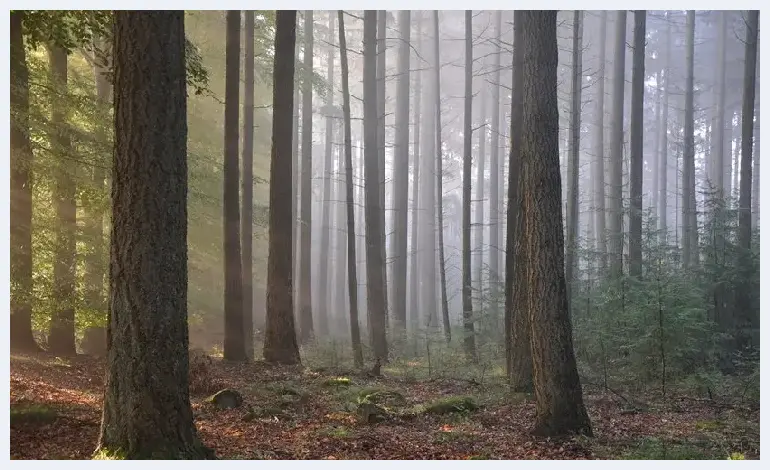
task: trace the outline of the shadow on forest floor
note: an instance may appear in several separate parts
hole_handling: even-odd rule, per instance
[[[204,442],[223,459],[724,459],[759,458],[759,411],[730,408],[687,398],[651,401],[647,410],[629,413],[610,395],[586,393],[586,402],[594,429],[595,438],[549,439],[533,438],[528,432],[534,417],[534,403],[526,397],[507,398],[502,383],[480,384],[469,380],[445,379],[416,381],[393,375],[376,378],[344,371],[315,370],[299,367],[273,367],[260,362],[248,364],[231,364],[214,359],[209,372],[210,391],[192,393],[196,424]],[[90,459],[99,431],[105,362],[90,357],[60,358],[45,354],[11,355],[10,397],[11,459]],[[244,403],[236,409],[219,410],[205,401],[210,394],[225,387],[240,391]]]

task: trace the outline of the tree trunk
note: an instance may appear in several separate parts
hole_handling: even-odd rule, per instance
[[[629,274],[638,278],[642,276],[642,201],[644,158],[643,152],[644,148],[644,115],[645,59],[646,24],[646,10],[634,10],[634,42],[632,84],[630,161],[630,201],[631,205],[629,223]]]
[[[756,88],[755,111],[756,116],[753,133],[754,137],[753,166],[752,179],[753,177],[751,203],[751,227],[759,227],[760,210],[759,191],[760,157],[760,108],[758,104],[760,101],[760,87],[758,82]],[[760,64],[759,43],[757,43],[757,60],[756,69],[760,71]],[[741,142],[741,149],[743,145]]]
[[[484,217],[484,176],[486,153],[486,86],[482,85],[478,92],[479,102],[478,133],[478,157],[476,161],[476,185],[475,198],[476,202],[475,207],[473,224],[474,228],[473,232],[475,239],[472,247],[473,261],[472,277],[475,276],[474,287],[476,294],[478,312],[484,312],[483,301],[483,283],[482,279],[483,265]],[[479,54],[483,54],[482,50]]]
[[[75,354],[75,269],[77,224],[76,215],[77,211],[75,182],[72,173],[72,149],[68,127],[67,109],[65,105],[67,90],[67,52],[63,49],[52,45],[47,48],[51,70],[51,82],[55,91],[51,106],[51,123],[50,140],[57,158],[55,174],[54,199],[58,228],[56,234],[55,249],[53,299],[56,306],[52,316],[48,340],[48,348],[50,352],[63,355]]]
[[[671,67],[671,24],[668,17],[668,13],[666,13],[667,24],[666,29],[666,46],[665,67],[663,73],[663,101],[661,113],[660,152],[660,160],[658,164],[659,194],[658,200],[659,206],[658,210],[659,226],[661,233],[660,244],[666,245],[668,238],[667,209],[668,187],[667,183],[668,175],[668,128],[670,79]]]
[[[399,14],[400,39],[398,53],[397,89],[395,122],[396,126],[393,173],[393,234],[391,238],[391,255],[394,259],[391,283],[392,287],[391,307],[392,307],[395,330],[402,334],[406,327],[406,297],[408,210],[409,144],[409,95],[410,39],[411,33],[410,10],[401,10]]]
[[[342,91],[345,140],[344,144],[345,158],[345,175],[347,227],[347,264],[351,339],[355,365],[359,368],[363,366],[363,358],[359,324],[358,315],[358,301],[357,296],[358,290],[356,267],[356,253],[355,244],[356,238],[354,212],[352,155],[350,99],[348,80],[348,63],[343,11],[339,9],[338,14]]]
[[[439,20],[438,10],[433,10],[434,24],[434,53],[437,60],[437,65],[434,69],[435,74],[436,134],[436,149],[437,153],[436,166],[436,174],[437,190],[436,195],[438,222],[437,227],[439,258],[440,297],[442,312],[442,322],[447,343],[451,343],[451,328],[449,316],[446,277],[446,268],[444,248],[443,199],[443,153],[441,121],[441,68],[438,62],[440,55]]]
[[[114,20],[115,147],[112,180],[112,221],[110,283],[110,321],[108,329],[108,368],[98,452],[117,453],[128,459],[201,459],[213,456],[213,452],[203,447],[196,433],[188,392],[187,257],[187,117],[184,47],[184,12],[135,12],[117,11]]]
[[[386,32],[387,23],[385,10],[378,10],[377,15],[377,70],[376,74],[377,86],[377,141],[378,169],[380,181],[379,185],[380,205],[379,203],[380,218],[382,267],[383,271],[382,276],[385,294],[383,299],[387,325],[388,305],[387,260],[386,244],[387,240],[386,234],[385,199],[386,174],[385,167],[385,132],[386,114],[385,106],[386,84],[385,80],[386,74]]]
[[[595,217],[596,248],[599,258],[599,266],[600,272],[606,272],[607,266],[607,242],[605,196],[605,143],[604,139],[605,129],[604,121],[605,113],[605,103],[606,57],[607,11],[600,11],[600,29],[598,41],[599,45],[599,64],[597,81],[596,102],[594,113],[595,124],[593,150],[595,157],[595,164],[593,178]]]
[[[300,364],[300,357],[294,322],[292,290],[293,279],[291,275],[292,265],[293,228],[294,224],[288,205],[292,203],[293,189],[291,185],[281,184],[291,177],[294,162],[290,130],[293,126],[293,102],[296,31],[296,10],[277,10],[276,17],[275,50],[273,76],[273,115],[269,202],[268,262],[266,308],[266,324],[263,354],[266,361],[285,364]]]
[[[524,12],[517,10],[514,14],[514,46],[512,83],[511,128],[508,183],[507,235],[506,244],[505,307],[507,357],[508,361],[507,367],[510,384],[513,391],[527,392],[532,390],[532,359],[530,343],[530,321],[528,311],[525,271],[524,246],[519,242],[520,226],[520,198],[519,189],[523,118],[523,89],[525,58],[523,44],[524,26]]]
[[[622,201],[623,193],[622,181],[623,171],[623,141],[625,74],[626,20],[627,11],[623,10],[618,10],[616,21],[614,63],[612,116],[610,144],[610,192],[609,243],[610,273],[615,277],[622,275],[623,243],[622,225],[623,221],[623,205]]]
[[[11,146],[10,166],[11,170],[10,215],[10,271],[11,275],[10,304],[10,345],[12,350],[35,351],[39,350],[32,333],[32,297],[33,293],[32,266],[32,241],[31,237],[32,215],[32,154],[29,123],[29,74],[23,37],[23,27],[24,11],[15,10],[10,13],[10,74],[11,92],[10,96],[11,118],[10,140]]]
[[[582,49],[583,23],[582,11],[575,9],[573,23],[572,79],[570,114],[570,137],[568,169],[569,181],[568,185],[567,216],[567,231],[566,272],[567,292],[568,298],[572,301],[572,289],[577,276],[577,235],[579,224],[579,173],[580,163],[579,159],[580,147],[580,123],[582,103]]]
[[[492,118],[490,131],[492,138],[490,149],[490,184],[489,235],[489,276],[490,298],[490,312],[496,323],[499,321],[500,309],[500,291],[499,287],[500,277],[499,255],[500,251],[500,229],[501,225],[500,216],[501,211],[500,196],[500,182],[503,180],[499,156],[501,140],[500,112],[501,64],[502,45],[501,41],[502,13],[499,9],[495,14],[495,28],[494,39],[497,45],[493,63],[492,106]]]
[[[683,201],[682,207],[683,227],[683,264],[686,269],[698,264],[697,243],[698,245],[697,220],[695,201],[695,174],[694,119],[693,95],[694,91],[694,47],[695,25],[695,13],[692,9],[687,14],[687,29],[685,41],[686,68],[684,142],[684,148],[682,181],[683,191],[682,195]]]
[[[472,86],[473,66],[472,43],[473,39],[472,16],[472,10],[465,10],[465,85],[464,108],[464,126],[463,130],[464,142],[463,173],[463,194],[462,223],[463,227],[462,248],[462,292],[464,339],[463,343],[466,356],[469,360],[476,361],[475,335],[473,320],[472,286],[471,269],[471,185],[472,145],[471,141],[472,135],[472,107],[473,91]]]
[[[725,107],[726,81],[726,56],[727,12],[723,11],[718,13],[719,19],[718,52],[717,50],[718,60],[716,69],[717,73],[716,93],[717,97],[715,134],[713,168],[714,178],[713,183],[717,192],[716,197],[720,200],[729,195],[729,176],[725,179],[725,161],[729,162],[729,158],[725,158],[725,145],[728,141],[726,137],[726,121],[725,117],[727,114]]]
[[[301,186],[298,178],[300,163],[299,158],[300,140],[299,136],[300,120],[300,89],[298,77],[299,74],[295,66],[295,73],[293,78],[294,86],[293,106],[292,153],[292,177],[291,181],[292,185],[292,225],[293,243],[291,247],[292,251],[292,285],[293,313],[298,319],[299,315],[299,282],[295,282],[299,277],[299,260],[298,256],[299,252],[300,226],[297,214],[298,214]],[[295,41],[295,62],[300,54],[299,42]],[[295,37],[296,35],[296,24],[295,26]]]
[[[422,90],[422,71],[417,71],[415,82],[413,127],[414,131],[412,177],[413,182],[412,191],[411,226],[409,281],[410,285],[409,300],[409,308],[410,322],[414,333],[419,327],[419,281],[418,277],[419,229],[418,218],[419,214],[420,156],[421,146],[420,137],[421,121],[420,123]],[[417,27],[418,50],[423,51],[422,26],[422,15],[421,11],[415,11],[415,19]]]
[[[525,246],[527,283],[519,287],[527,290],[531,330],[536,408],[535,434],[552,436],[573,433],[591,434],[590,422],[582,400],[582,391],[575,361],[564,271],[560,176],[558,160],[558,115],[557,80],[558,54],[556,30],[556,12],[527,12],[522,13],[523,41],[524,55],[523,108],[524,122],[522,132],[520,193],[521,199],[521,245]]]
[[[300,314],[299,319],[300,343],[305,344],[311,340],[314,334],[313,327],[311,281],[311,235],[312,171],[312,148],[313,142],[312,129],[313,125],[312,94],[313,59],[313,10],[305,10],[304,15],[304,45],[303,68],[304,75],[302,85],[302,131],[300,183],[301,187],[300,204],[300,247],[299,290]]]
[[[373,10],[366,10],[364,14],[364,75],[363,79],[364,89],[364,143],[365,203],[367,294],[367,304],[369,319],[370,338],[376,361],[387,362],[388,356],[386,336],[387,321],[384,298],[386,294],[383,273],[381,214],[379,187],[381,182],[378,163],[377,127],[376,44],[377,13]]]
[[[234,361],[246,360],[246,354],[243,331],[244,322],[241,257],[240,248],[240,218],[238,186],[240,181],[238,155],[239,136],[238,131],[239,110],[240,62],[240,30],[241,26],[239,10],[228,10],[227,15],[225,117],[224,195],[223,199],[224,211],[225,295],[224,303],[225,317],[224,359]]]
[[[244,23],[245,33],[244,90],[243,135],[243,173],[241,194],[242,200],[241,238],[242,252],[243,286],[243,298],[244,338],[246,357],[250,360],[254,360],[253,281],[252,257],[253,235],[253,147],[254,113],[254,21],[254,10],[246,10]]]

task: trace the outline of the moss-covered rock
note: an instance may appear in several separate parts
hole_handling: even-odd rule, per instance
[[[425,405],[422,410],[426,414],[440,415],[454,413],[461,413],[477,411],[479,407],[475,400],[470,397],[450,397],[441,399]]]
[[[218,392],[207,399],[207,402],[215,406],[220,409],[231,409],[240,407],[243,403],[242,395],[238,391],[231,389],[225,389]]]

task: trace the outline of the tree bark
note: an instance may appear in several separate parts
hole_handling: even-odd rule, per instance
[[[314,334],[312,310],[311,273],[312,266],[311,259],[311,239],[312,217],[311,213],[312,193],[312,146],[313,142],[312,129],[313,125],[312,114],[313,38],[313,10],[305,10],[304,15],[304,47],[303,66],[304,78],[302,84],[302,130],[300,183],[301,187],[300,202],[300,250],[299,287],[300,316],[299,317],[300,343],[305,344],[313,338]]]
[[[577,276],[577,236],[579,224],[579,173],[580,163],[579,159],[580,147],[580,125],[582,102],[582,49],[583,23],[582,11],[575,9],[573,19],[572,82],[570,112],[570,137],[568,169],[569,181],[568,185],[567,216],[567,231],[566,270],[567,294],[569,299],[572,300],[572,289]]]
[[[385,210],[386,206],[385,201],[386,176],[385,165],[385,141],[386,133],[385,129],[386,119],[385,101],[386,87],[386,35],[387,19],[385,10],[377,10],[377,70],[376,74],[377,86],[377,140],[378,170],[380,179],[379,188],[380,201],[379,208],[380,213],[381,247],[382,267],[383,271],[382,276],[385,294],[384,299],[384,306],[387,323],[388,307],[388,298],[389,290],[387,280],[387,262],[388,258],[386,250],[387,236]]]
[[[683,191],[682,195],[683,241],[683,267],[689,268],[698,264],[697,243],[698,245],[697,219],[695,201],[695,164],[694,159],[695,155],[694,138],[694,108],[693,104],[694,92],[694,47],[695,25],[695,14],[694,10],[688,10],[686,19],[687,23],[685,43],[686,77],[685,92],[684,152],[683,161],[682,185]]]
[[[245,38],[244,84],[243,138],[243,173],[241,195],[242,199],[241,240],[242,249],[244,338],[246,357],[250,360],[254,359],[253,310],[253,261],[252,256],[253,234],[253,147],[254,113],[254,38],[255,21],[253,10],[245,10]]]
[[[521,244],[525,247],[527,284],[519,287],[528,290],[527,301],[531,325],[531,344],[533,357],[536,404],[535,433],[551,436],[573,433],[591,434],[590,422],[582,400],[582,391],[575,361],[564,271],[561,190],[558,155],[558,113],[557,80],[558,54],[556,30],[556,12],[528,12],[522,12],[523,44],[524,53],[523,106],[524,121],[522,132],[520,193],[521,199]]]
[[[485,195],[484,186],[484,172],[486,164],[486,100],[486,86],[482,85],[478,91],[479,102],[478,133],[478,150],[476,162],[476,178],[475,205],[473,225],[474,241],[472,247],[472,277],[475,276],[474,287],[476,294],[478,312],[484,312],[483,301],[483,283],[482,279],[483,267],[484,215],[484,199]]]
[[[116,11],[114,22],[115,149],[113,171],[110,288],[110,320],[108,330],[108,368],[98,452],[119,454],[128,459],[200,459],[213,457],[213,452],[203,447],[196,433],[188,392],[187,259],[187,117],[184,47],[184,13],[180,11],[148,12]]]
[[[495,14],[495,31],[494,36],[496,44],[496,51],[493,64],[492,105],[492,118],[490,131],[492,138],[490,149],[490,171],[489,248],[489,261],[490,313],[497,323],[499,321],[500,311],[500,277],[499,254],[501,250],[500,243],[500,229],[502,224],[500,220],[501,206],[500,201],[502,174],[499,155],[501,140],[500,112],[501,64],[502,44],[501,40],[502,18],[502,11],[498,10]]]
[[[422,72],[417,70],[415,82],[413,127],[414,131],[412,177],[413,182],[412,189],[411,226],[409,281],[409,307],[410,323],[414,333],[419,327],[419,281],[418,276],[419,228],[418,218],[420,206],[419,202],[420,170],[420,155],[421,149],[420,134],[421,124]],[[418,50],[422,51],[423,40],[422,35],[422,14],[418,9],[415,13],[415,21],[417,25]]]
[[[599,64],[597,81],[596,102],[594,113],[595,124],[593,150],[595,157],[595,164],[593,178],[595,217],[596,248],[599,258],[599,268],[601,272],[606,272],[607,266],[607,243],[605,195],[605,142],[604,138],[605,130],[604,118],[605,114],[605,103],[606,57],[607,11],[600,11],[600,29],[598,41],[599,45]]]
[[[638,278],[642,277],[642,198],[644,163],[644,122],[645,52],[646,30],[646,10],[634,10],[634,42],[632,84],[630,161],[630,204],[631,202],[629,225],[629,274]]]
[[[464,121],[463,194],[462,223],[463,227],[462,248],[462,292],[464,339],[463,343],[466,357],[472,361],[476,360],[475,336],[473,320],[472,287],[471,266],[471,185],[472,145],[471,141],[472,135],[472,102],[473,96],[472,81],[473,71],[472,67],[473,61],[472,42],[473,38],[472,23],[472,10],[465,10],[465,85],[464,108]]]
[[[610,146],[610,205],[609,228],[609,247],[610,271],[613,277],[622,276],[623,244],[622,226],[623,222],[623,189],[622,184],[623,168],[623,136],[625,76],[626,19],[627,12],[623,10],[618,10],[616,20],[614,64],[612,116]]]

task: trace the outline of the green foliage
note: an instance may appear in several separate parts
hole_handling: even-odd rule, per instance
[[[429,414],[440,415],[454,413],[465,413],[475,411],[479,409],[479,407],[475,400],[471,397],[449,397],[429,403],[424,406],[424,413]]]
[[[92,44],[95,38],[104,37],[111,34],[112,24],[112,11],[107,10],[24,10],[23,31],[28,45],[33,51],[40,46],[52,43],[70,53],[81,47]]]

